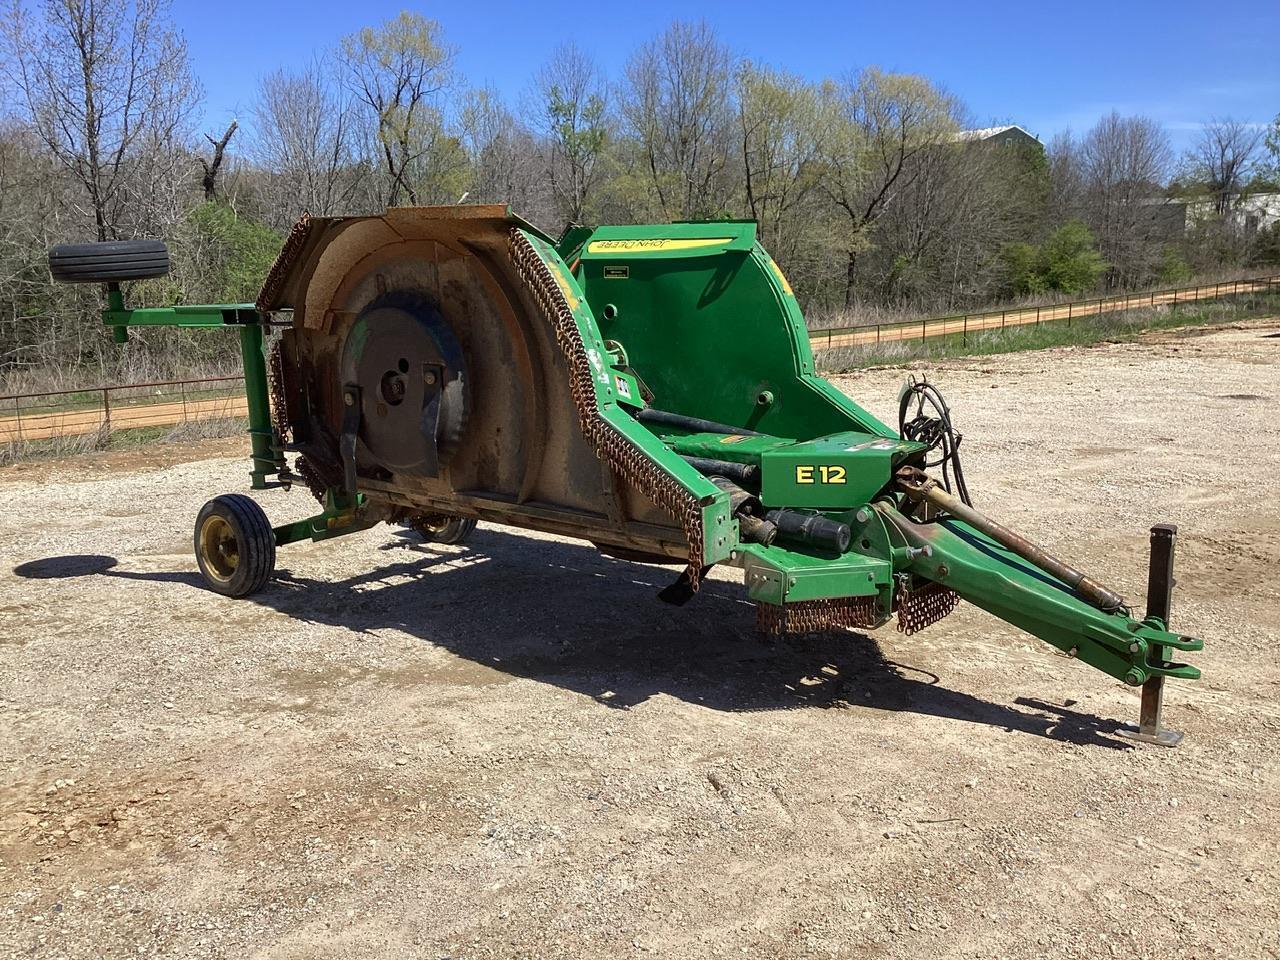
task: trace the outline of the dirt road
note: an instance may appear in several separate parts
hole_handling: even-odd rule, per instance
[[[203,460],[89,458],[0,469],[0,802],[0,957],[477,958],[493,957],[1268,958],[1280,957],[1280,643],[1280,457],[1280,326],[1272,322],[1194,336],[946,362],[930,368],[964,430],[969,484],[981,506],[1141,600],[1148,525],[1171,520],[1181,527],[1175,623],[1206,638],[1202,682],[1170,685],[1167,720],[1188,734],[1182,749],[1132,748],[1113,731],[1137,713],[1136,693],[967,606],[914,638],[884,630],[767,646],[752,637],[753,613],[725,572],[682,610],[653,599],[672,571],[613,562],[582,544],[482,525],[469,549],[418,547],[389,528],[281,552],[279,578],[255,601],[226,601],[198,587],[189,548],[191,519],[207,496],[246,487],[247,461],[216,442]],[[840,383],[887,420],[904,370],[873,370]],[[306,494],[269,492],[262,501],[277,522],[305,515]]]
[[[187,422],[248,416],[247,399],[243,396],[225,396],[169,402],[117,406],[109,411],[99,407],[85,409],[32,413],[0,418],[0,444],[95,434],[109,424],[115,430],[172,425]]]
[[[1082,318],[1131,309],[1145,308],[1218,298],[1231,284],[1206,285],[1196,290],[1147,295],[1126,295],[1075,304],[1014,310],[999,313],[950,319],[924,320],[907,325],[876,327],[840,334],[818,330],[810,331],[811,346],[815,350],[839,347],[862,346],[884,342],[922,339],[937,336],[974,333],[986,330]],[[1275,290],[1275,281],[1268,283],[1241,283],[1234,289],[1239,293]]]

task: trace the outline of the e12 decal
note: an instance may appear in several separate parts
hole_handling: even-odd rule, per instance
[[[802,485],[821,484],[845,484],[847,476],[846,467],[839,465],[797,465],[795,469],[795,482]]]

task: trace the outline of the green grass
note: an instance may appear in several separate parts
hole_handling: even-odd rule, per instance
[[[986,355],[1040,349],[1057,346],[1133,341],[1146,332],[1185,327],[1203,327],[1280,314],[1280,293],[1241,296],[1175,307],[1124,311],[1069,321],[1061,320],[962,334],[954,334],[860,346],[814,350],[819,370],[825,373],[841,373],[873,366],[898,365],[929,359]]]

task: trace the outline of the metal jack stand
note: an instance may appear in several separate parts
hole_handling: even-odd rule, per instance
[[[1172,591],[1176,581],[1173,575],[1174,551],[1177,529],[1175,524],[1156,524],[1150,531],[1150,561],[1148,582],[1146,617],[1157,618],[1168,628],[1170,614]],[[1183,733],[1161,727],[1164,676],[1156,675],[1148,678],[1142,685],[1139,726],[1126,725],[1116,732],[1125,737],[1140,742],[1176,748],[1183,738]],[[1155,644],[1151,650],[1151,660],[1164,662],[1166,647]]]

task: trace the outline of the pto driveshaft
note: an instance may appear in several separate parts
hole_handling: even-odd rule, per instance
[[[944,489],[933,479],[917,467],[903,467],[896,474],[898,487],[914,502],[926,502],[982,532],[1023,559],[1072,587],[1080,597],[1097,608],[1106,612],[1121,610],[1126,606],[1121,596],[1078,570],[1056,558],[1029,540],[989,518]]]

